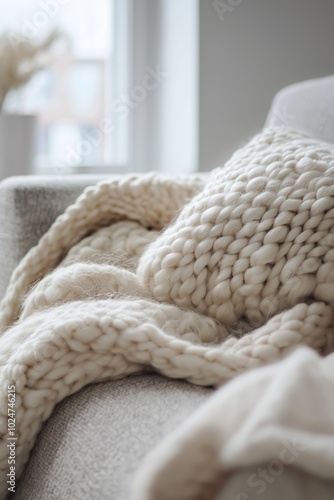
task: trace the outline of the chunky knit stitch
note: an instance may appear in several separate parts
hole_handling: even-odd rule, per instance
[[[4,299],[1,304],[0,319],[0,331],[9,326],[18,316],[23,297],[29,287],[57,265],[70,248],[84,236],[100,227],[122,219],[127,219],[140,222],[144,227],[160,229],[170,222],[185,201],[203,186],[204,182],[200,177],[194,177],[179,179],[173,179],[153,174],[138,176],[127,176],[111,181],[102,182],[95,186],[87,188],[74,205],[70,206],[63,215],[57,218],[50,230],[43,236],[37,246],[31,249],[14,271]]]
[[[184,208],[175,224],[169,227],[162,236],[153,243],[142,258],[138,270],[138,275],[147,285],[156,299],[192,308],[217,319],[225,324],[235,324],[242,316],[254,324],[261,324],[267,318],[279,311],[309,297],[334,304],[334,260],[333,256],[334,234],[333,224],[334,210],[334,162],[333,153],[324,149],[316,148],[313,141],[301,140],[298,133],[278,133],[268,131],[234,156],[225,168],[213,172],[212,179],[198,196]]]
[[[0,338],[0,435],[0,493],[4,499],[7,468],[7,385],[16,384],[17,474],[21,472],[43,421],[50,415],[55,404],[90,382],[113,378],[148,369],[203,385],[218,385],[246,370],[280,359],[302,342],[326,354],[333,346],[334,269],[334,151],[328,145],[287,129],[267,129],[234,155],[225,166],[213,172],[207,180],[195,177],[172,179],[155,174],[125,177],[89,188],[54,224],[35,247],[28,253],[14,272],[0,311],[2,334]]]

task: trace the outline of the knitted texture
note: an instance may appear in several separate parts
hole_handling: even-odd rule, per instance
[[[7,443],[7,385],[16,384],[16,473],[18,477],[28,457],[42,423],[47,419],[56,403],[89,383],[152,369],[174,378],[184,378],[196,384],[217,385],[246,370],[280,359],[302,342],[326,354],[333,346],[334,271],[334,152],[329,145],[313,140],[298,132],[284,129],[267,129],[234,155],[225,166],[213,172],[207,181],[196,177],[172,179],[155,174],[124,177],[89,188],[54,224],[35,247],[25,257],[14,272],[0,311],[2,334],[0,338],[0,435],[0,499],[5,497],[8,452]]]
[[[143,226],[157,229],[161,229],[169,223],[187,199],[202,187],[204,182],[200,177],[192,177],[180,179],[173,179],[153,174],[138,176],[127,176],[111,181],[102,182],[95,186],[87,188],[74,205],[70,206],[55,222],[51,228],[40,240],[37,246],[31,249],[15,270],[12,276],[5,296],[1,304],[0,317],[0,331],[5,329],[18,317],[23,298],[29,287],[57,265],[70,248],[84,236],[100,227],[122,219],[127,219],[140,222]]]
[[[139,265],[138,275],[148,287],[156,299],[195,309],[229,325],[235,324],[242,317],[255,324],[262,324],[264,320],[279,311],[309,297],[334,304],[334,230],[333,226],[334,210],[334,152],[316,147],[313,141],[300,139],[299,133],[267,131],[234,156],[226,166],[213,172],[212,179],[201,193],[183,210],[175,224],[169,227],[161,237],[148,248]]]

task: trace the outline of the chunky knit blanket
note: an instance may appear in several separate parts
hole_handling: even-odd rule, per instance
[[[225,166],[214,171],[207,177],[170,178],[155,174],[120,177],[89,188],[56,221],[35,247],[28,252],[13,274],[0,310],[1,335],[0,340],[0,470],[1,498],[5,498],[8,467],[8,441],[11,437],[8,416],[8,387],[15,386],[15,429],[16,479],[20,475],[40,428],[58,402],[91,382],[121,377],[144,370],[155,370],[169,377],[182,378],[196,384],[217,386],[245,371],[283,358],[300,344],[306,344],[324,355],[331,351],[333,344],[334,272],[334,148],[293,130],[272,128],[255,137],[247,146],[237,152]]]

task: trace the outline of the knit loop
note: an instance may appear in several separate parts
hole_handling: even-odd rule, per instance
[[[302,343],[326,354],[334,347],[334,153],[328,145],[286,129],[267,129],[234,155],[224,167],[214,170],[207,181],[196,177],[172,179],[153,174],[142,176],[126,176],[91,187],[59,218],[15,270],[0,309],[0,319],[3,332],[0,338],[0,499],[5,497],[8,460],[7,387],[15,384],[16,404],[16,478],[21,473],[43,422],[49,417],[55,405],[87,384],[152,369],[172,378],[182,378],[199,385],[220,385],[243,371],[281,359]]]

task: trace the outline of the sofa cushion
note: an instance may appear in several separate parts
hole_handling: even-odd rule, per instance
[[[19,481],[15,500],[100,500],[111,499],[124,500],[128,498],[128,490],[134,473],[143,457],[166,435],[191,414],[212,393],[211,389],[192,385],[182,381],[168,379],[157,374],[145,374],[114,381],[101,383],[89,386],[58,404],[53,413],[42,429],[24,473]]]
[[[65,176],[26,176],[10,177],[0,182],[0,259],[1,263],[0,270],[0,299],[3,297],[11,275],[16,266],[31,247],[35,246],[40,238],[49,228],[54,221],[69,205],[73,203],[86,187],[102,180],[106,176],[82,175],[69,175]]]

